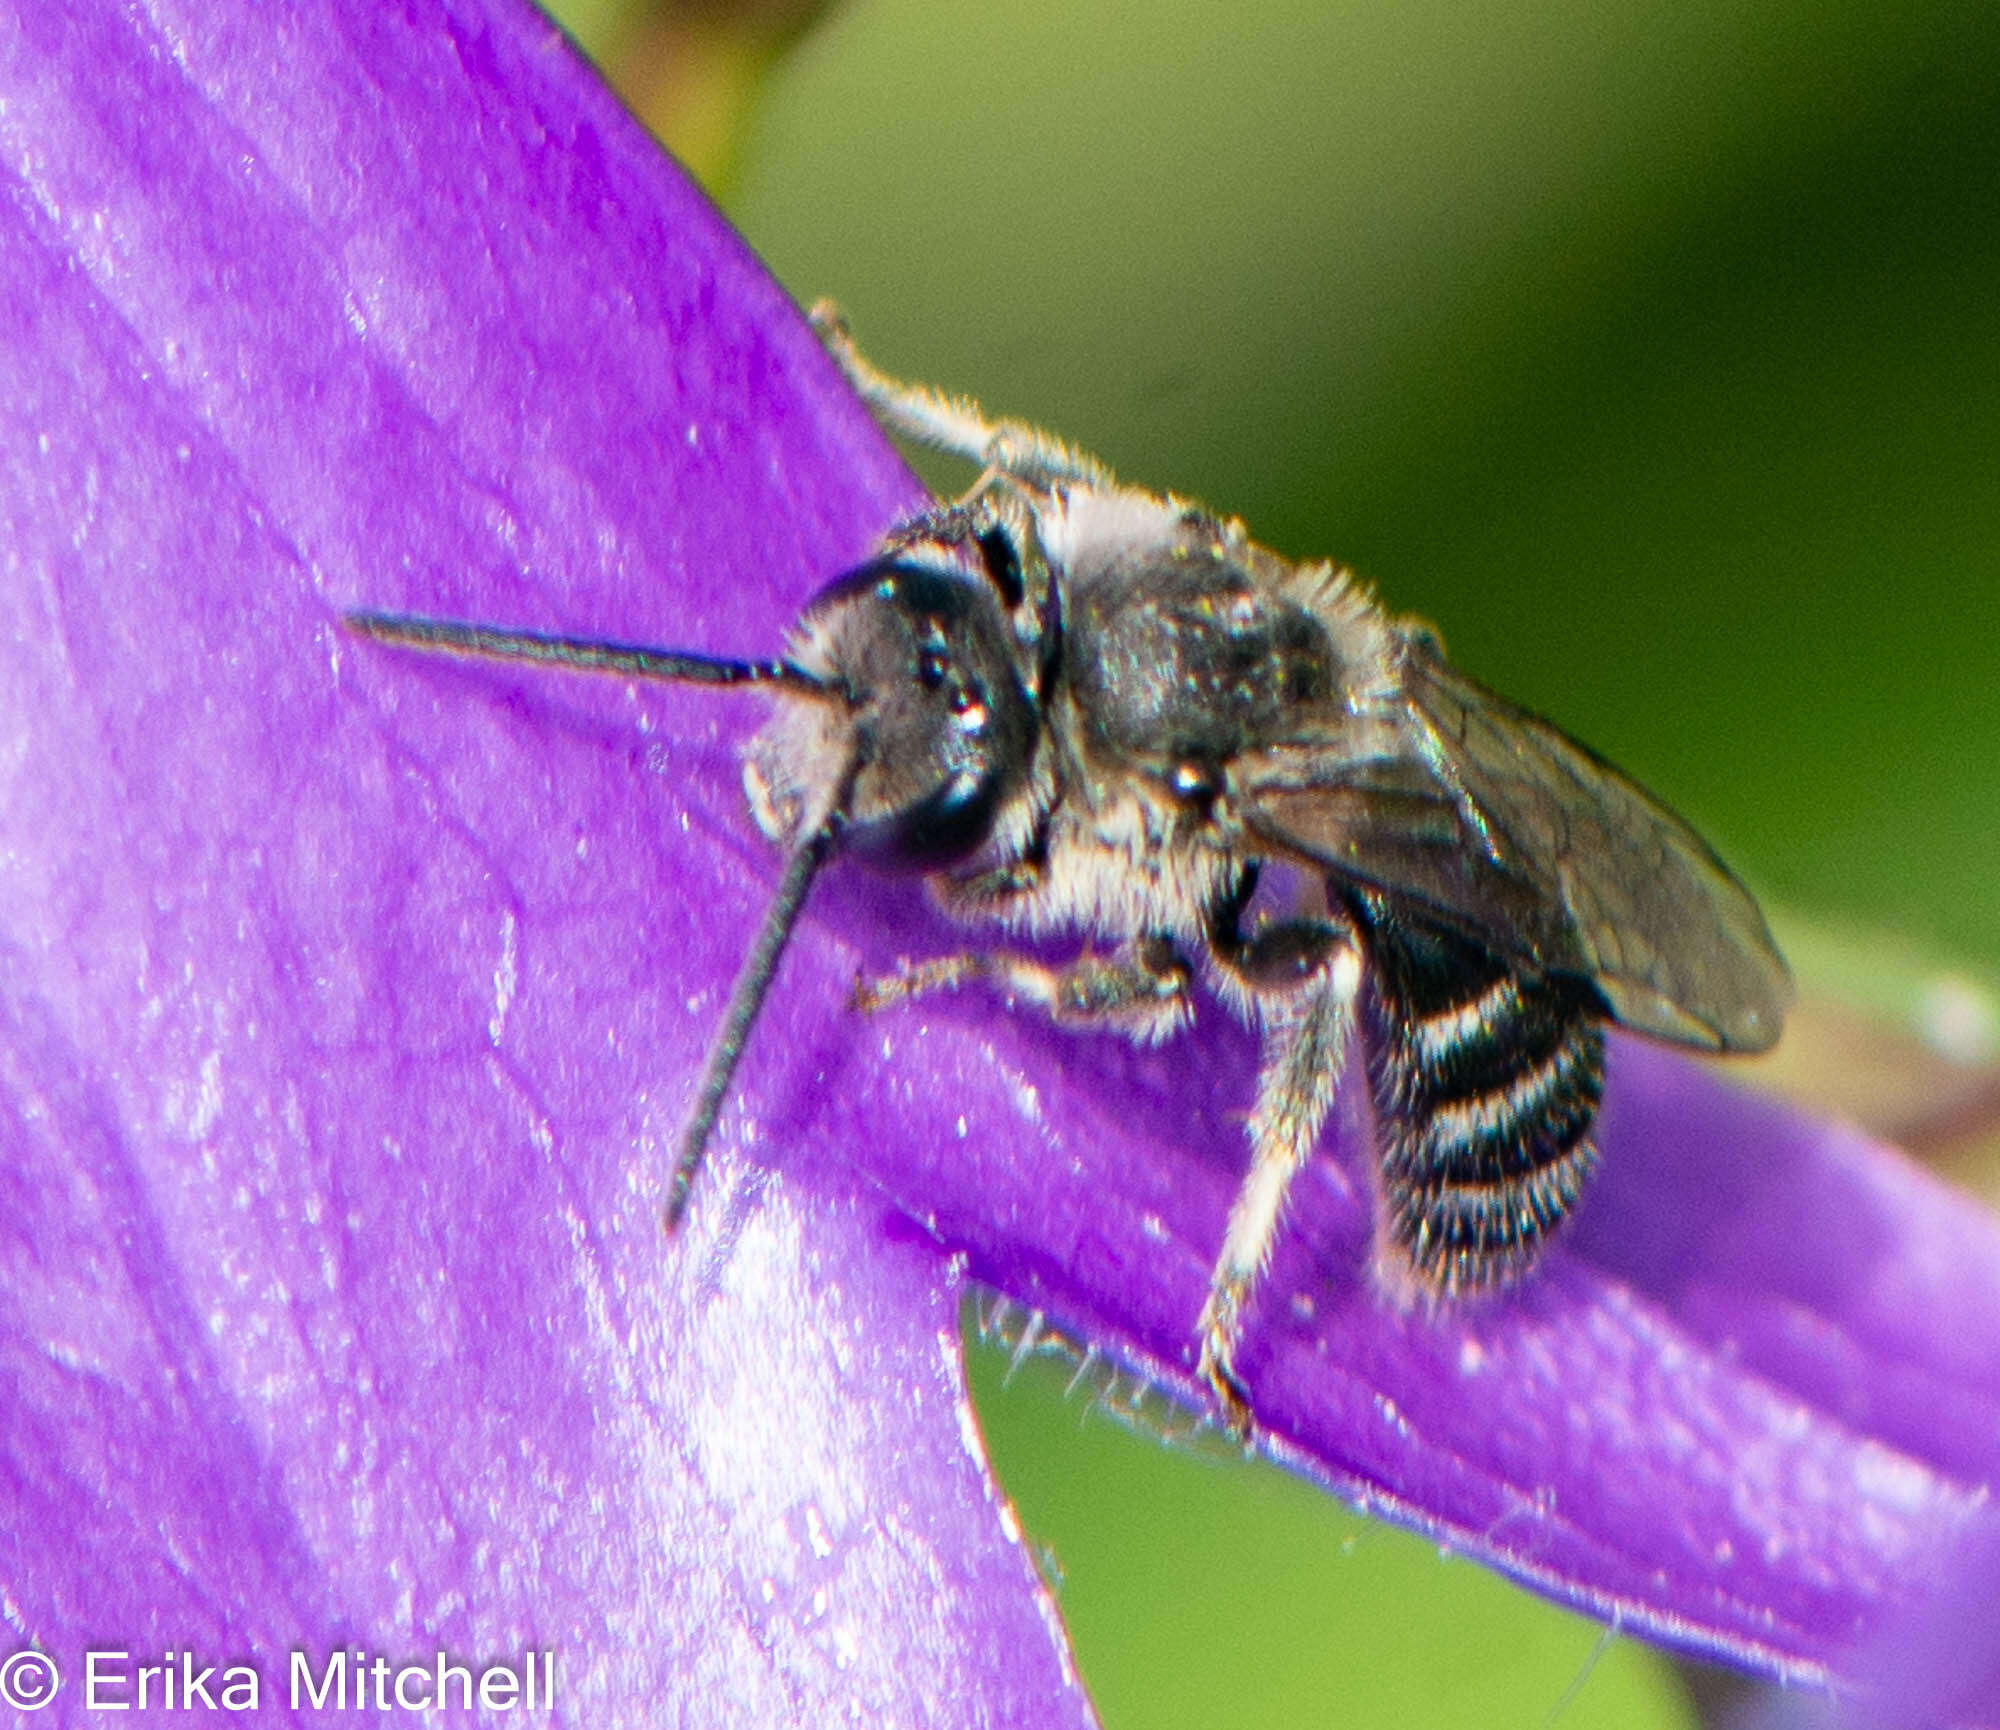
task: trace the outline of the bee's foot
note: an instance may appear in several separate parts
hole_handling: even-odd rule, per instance
[[[1255,1435],[1248,1390],[1235,1372],[1231,1360],[1231,1343],[1217,1325],[1204,1328],[1196,1372],[1208,1385],[1215,1397],[1222,1423],[1233,1438],[1247,1449]]]
[[[966,979],[982,970],[981,957],[959,956],[899,967],[893,974],[874,977],[857,977],[849,1002],[853,1008],[864,1013],[871,1013],[935,992],[955,989]]]

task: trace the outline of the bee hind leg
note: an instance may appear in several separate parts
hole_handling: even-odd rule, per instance
[[[1352,932],[1314,922],[1277,927],[1254,941],[1218,945],[1218,958],[1248,989],[1262,1029],[1263,1053],[1249,1129],[1252,1162],[1233,1204],[1197,1327],[1198,1373],[1214,1392],[1228,1429],[1245,1442],[1251,1433],[1250,1398],[1232,1363],[1251,1293],[1275,1245],[1290,1184],[1313,1153],[1336,1091],[1361,976],[1361,954]],[[1291,975],[1282,986],[1273,975]]]

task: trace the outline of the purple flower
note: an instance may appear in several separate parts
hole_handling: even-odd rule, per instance
[[[296,1650],[319,1683],[337,1654],[426,1698],[441,1674],[555,1653],[559,1711],[571,1723],[1087,1723],[1053,1610],[986,1474],[957,1356],[958,1295],[974,1276],[1186,1393],[1189,1332],[1243,1155],[1250,1044],[1218,1011],[1164,1052],[1063,1036],[970,995],[860,1022],[842,1007],[854,975],[952,942],[914,889],[837,868],[816,891],[679,1240],[661,1235],[660,1194],[719,1006],[776,875],[737,794],[735,752],[759,705],[709,693],[422,660],[344,636],[338,612],[364,605],[752,654],[918,494],[774,284],[539,17],[514,4],[79,3],[26,9],[0,32],[0,144],[10,173],[0,370],[4,736],[0,734],[0,1375],[0,1614],[65,1672],[55,1722],[81,1715],[93,1648],[104,1699],[136,1701],[140,1669],[254,1673],[265,1717],[284,1717]],[[1889,1155],[1739,1094],[1678,1059],[1620,1043],[1602,1137],[1608,1167],[1569,1246],[1520,1298],[1433,1320],[1391,1314],[1368,1295],[1361,1122],[1309,1176],[1240,1361],[1278,1454],[1350,1496],[1628,1628],[1794,1678],[1862,1681],[1969,1546],[1990,1575],[1988,1490],[2000,1459],[2000,1230]],[[1993,1714],[1990,1688],[1939,1709]]]

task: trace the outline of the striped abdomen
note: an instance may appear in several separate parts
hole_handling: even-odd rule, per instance
[[[1604,1005],[1586,981],[1524,973],[1456,934],[1412,920],[1376,896],[1360,908],[1373,977],[1368,1060],[1378,1127],[1380,1244],[1394,1246],[1421,1288],[1446,1296],[1507,1283],[1524,1273],[1578,1199],[1596,1156],[1588,1138],[1602,1093]]]

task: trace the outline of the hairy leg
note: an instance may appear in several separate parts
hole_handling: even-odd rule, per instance
[[[1184,1026],[1192,1014],[1189,970],[1164,939],[1141,939],[1108,956],[1087,954],[1062,967],[1003,952],[966,953],[917,964],[894,975],[858,983],[853,1002],[864,1011],[873,1011],[935,992],[954,990],[971,981],[987,981],[1013,1000],[1040,1009],[1059,1025],[1118,1032],[1140,1043],[1156,1043]]]
[[[810,311],[811,322],[849,382],[888,429],[914,441],[1042,488],[1062,480],[1097,487],[1111,486],[1113,478],[1099,461],[1025,422],[1010,420],[990,421],[972,401],[889,378],[861,356],[841,314],[830,302],[820,301]]]
[[[1272,1254],[1290,1185],[1313,1153],[1337,1089],[1361,978],[1361,953],[1356,935],[1347,927],[1309,918],[1278,923],[1245,940],[1236,925],[1255,883],[1249,876],[1232,901],[1219,910],[1211,935],[1212,952],[1245,993],[1262,1030],[1262,1051],[1256,1099],[1249,1121],[1251,1164],[1232,1207],[1197,1327],[1198,1371],[1214,1391],[1229,1429],[1246,1440],[1252,1428],[1247,1391],[1234,1370],[1233,1357],[1252,1290]]]

